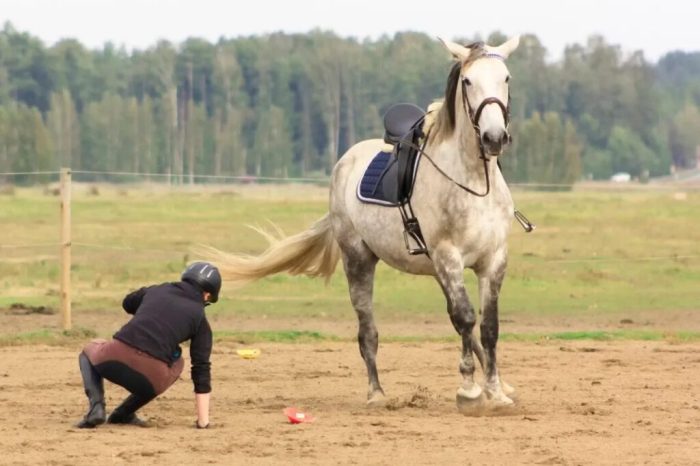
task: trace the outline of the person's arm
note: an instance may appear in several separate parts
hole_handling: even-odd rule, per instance
[[[122,306],[124,310],[128,313],[134,315],[141,303],[144,296],[145,296],[147,290],[146,286],[141,288],[126,295],[122,302]]]
[[[207,428],[209,425],[209,413],[210,397],[210,393],[196,393],[195,396],[197,419],[196,423],[198,428]]]
[[[210,357],[212,348],[213,340],[211,328],[205,316],[202,320],[196,333],[191,340],[190,351],[191,360],[192,364],[191,371],[192,380],[194,385],[195,399],[197,418],[197,427],[204,428],[209,425],[209,412],[211,385]]]

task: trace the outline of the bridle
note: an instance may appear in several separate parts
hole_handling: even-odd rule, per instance
[[[508,143],[512,140],[509,132],[510,118],[511,98],[510,91],[508,91],[508,101],[506,105],[498,97],[487,97],[481,102],[475,112],[470,102],[467,90],[467,79],[460,77],[462,86],[462,100],[464,109],[476,134],[479,146],[480,158],[483,162],[486,184],[486,190],[482,193],[477,192],[458,182],[453,178],[442,170],[423,149],[427,143],[430,135],[430,131],[426,134],[422,146],[412,146],[426,157],[436,170],[446,178],[463,190],[478,197],[486,197],[490,192],[491,185],[488,167],[488,161],[481,136],[481,130],[478,124],[479,120],[484,109],[487,105],[494,104],[498,105],[503,115],[505,126],[508,136]],[[514,210],[514,216],[527,233],[533,231],[535,227],[520,211]],[[504,56],[493,53],[486,53],[479,58],[496,58],[504,61]],[[422,118],[417,124],[422,124],[423,120]],[[498,166],[500,170],[500,162]]]
[[[502,101],[496,97],[491,97],[485,98],[474,112],[470,104],[465,83],[463,79],[462,83],[463,93],[463,104],[465,108],[465,113],[467,113],[470,119],[471,124],[474,129],[479,142],[480,158],[482,159],[486,159],[485,152],[481,135],[481,130],[478,124],[482,112],[486,105],[493,104],[497,104],[501,110],[504,118],[506,132],[508,131],[510,120],[510,92],[508,99],[508,104],[504,105]],[[508,138],[510,142],[510,135],[508,132]]]
[[[497,104],[502,112],[507,132],[510,122],[510,90],[508,93],[508,102],[505,106],[502,101],[496,97],[487,97],[481,102],[475,111],[470,102],[467,91],[467,79],[460,77],[462,88],[462,101],[464,109],[476,134],[479,146],[480,155],[484,168],[486,184],[486,190],[482,193],[477,192],[463,185],[455,180],[441,169],[437,165],[420,147],[419,150],[438,171],[445,177],[462,189],[467,192],[478,197],[486,197],[490,192],[491,186],[488,165],[489,160],[486,156],[481,134],[481,130],[478,123],[482,113],[487,104]],[[504,56],[493,53],[487,53],[478,58],[496,58],[504,61]],[[423,146],[424,147],[430,135],[426,135]]]
[[[469,101],[466,78],[462,78],[462,98],[465,111],[469,117],[471,123],[476,135],[479,145],[480,157],[483,161],[487,188],[484,194],[478,194],[460,185],[461,187],[478,196],[483,197],[489,193],[490,189],[490,180],[486,157],[481,134],[481,130],[478,124],[482,112],[486,105],[493,104],[497,104],[501,110],[504,120],[506,133],[508,134],[508,143],[512,141],[509,130],[510,120],[511,97],[510,90],[508,90],[508,101],[506,106],[501,100],[496,97],[487,97],[480,103],[475,112]],[[535,225],[530,222],[520,211],[516,209],[514,215],[516,219],[524,229],[528,233],[534,230]],[[496,58],[504,61],[504,56],[493,53],[486,53],[481,58]],[[497,162],[499,167],[500,170],[500,163]]]
[[[510,136],[508,131],[510,122],[510,103],[511,105],[510,90],[508,93],[508,101],[506,106],[502,101],[496,97],[487,97],[481,102],[475,112],[470,102],[467,90],[467,78],[461,78],[462,90],[462,99],[465,112],[469,117],[471,125],[474,129],[479,143],[480,159],[487,161],[481,135],[481,130],[478,124],[483,110],[488,104],[497,104],[501,111],[504,119],[505,129],[509,136],[510,142]],[[487,53],[478,58],[494,58],[504,60],[503,56],[493,53]]]

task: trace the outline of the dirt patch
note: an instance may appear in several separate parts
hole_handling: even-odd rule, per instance
[[[6,309],[0,309],[0,313],[5,313],[11,315],[29,315],[33,314],[46,315],[52,315],[56,314],[56,310],[50,307],[41,305],[39,306],[34,306],[21,303],[13,303]]]
[[[434,406],[437,399],[435,395],[431,393],[427,387],[421,386],[416,386],[413,391],[407,398],[391,398],[385,403],[385,408],[389,410],[397,410],[408,407],[409,408],[428,409],[432,406]]]
[[[141,411],[154,427],[146,429],[106,426],[87,431],[72,428],[86,407],[76,360],[80,347],[25,346],[0,348],[0,435],[3,464],[247,464],[382,464],[697,464],[700,441],[699,344],[671,344],[664,342],[578,342],[504,343],[499,346],[502,377],[517,390],[515,408],[484,412],[478,417],[459,414],[454,398],[459,382],[459,345],[446,343],[393,343],[380,345],[378,360],[380,376],[388,401],[383,409],[367,409],[364,404],[367,384],[365,369],[355,343],[323,343],[311,344],[258,344],[261,356],[249,361],[236,356],[237,344],[216,344],[213,359],[212,429],[200,431],[193,428],[194,416],[192,386],[187,369],[175,386]],[[289,425],[281,411],[287,405],[302,409],[317,417],[313,424]],[[121,388],[106,383],[108,411],[114,408],[126,394]]]

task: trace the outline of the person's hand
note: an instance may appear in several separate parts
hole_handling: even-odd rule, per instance
[[[196,409],[196,418],[195,427],[200,429],[209,427],[209,409],[210,393],[195,393]]]

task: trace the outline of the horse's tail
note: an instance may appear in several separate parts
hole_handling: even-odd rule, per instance
[[[253,228],[266,238],[270,244],[266,251],[259,255],[252,255],[228,253],[214,249],[209,249],[205,254],[219,269],[224,279],[234,284],[250,282],[276,273],[287,272],[293,275],[303,274],[313,277],[325,277],[327,282],[334,272],[335,268],[340,257],[340,249],[333,235],[329,214],[327,214],[317,221],[306,231],[287,237],[280,234],[276,236],[258,228]]]

